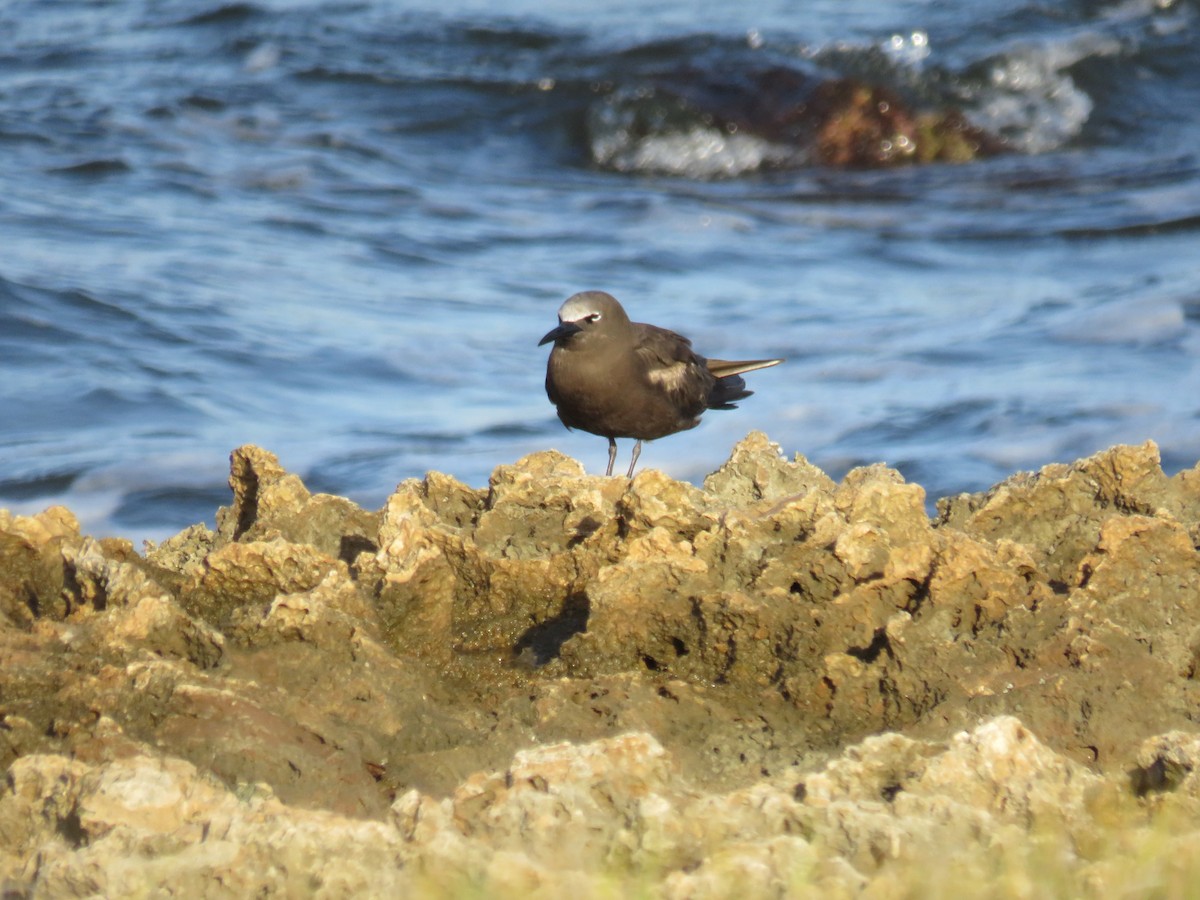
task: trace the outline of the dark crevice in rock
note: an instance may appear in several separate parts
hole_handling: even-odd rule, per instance
[[[74,562],[64,559],[63,568],[63,578],[64,588],[72,597],[71,609],[79,608],[85,605],[91,605],[96,612],[103,612],[108,607],[107,589],[103,583],[95,583],[92,591],[87,590],[87,586],[80,577],[78,569]]]
[[[41,604],[37,592],[31,587],[27,585],[22,585],[22,599],[24,604],[35,619],[41,617]]]
[[[242,472],[238,473],[239,479],[244,486],[244,493],[238,506],[238,518],[233,537],[235,541],[251,529],[258,517],[258,505],[260,482],[257,472],[252,467],[247,465]]]
[[[88,836],[83,827],[78,811],[73,809],[57,821],[57,833],[73,848],[78,849],[88,844]]]

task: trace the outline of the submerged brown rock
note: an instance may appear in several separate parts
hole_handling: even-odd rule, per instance
[[[701,489],[646,470],[631,481],[587,476],[575,461],[549,451],[497,469],[485,490],[436,474],[401,484],[378,513],[308,490],[267,451],[245,446],[232,455],[233,505],[219,512],[216,532],[197,525],[140,555],[125,541],[90,539],[61,507],[27,519],[0,512],[0,870],[3,890],[49,897],[171,890],[182,896],[269,894],[347,896],[408,890],[590,896],[624,885],[658,897],[778,896],[801,889],[874,893],[900,882],[915,891],[1006,872],[1044,872],[1049,858],[1067,893],[1111,893],[1129,884],[1125,858],[1162,860],[1155,885],[1197,873],[1169,859],[1181,842],[1200,836],[1196,669],[1200,643],[1200,467],[1167,478],[1150,443],[1014,477],[983,494],[943,499],[931,521],[922,490],[881,465],[855,470],[839,483],[752,433]]]
[[[650,147],[658,140],[696,133],[706,134],[718,146],[733,136],[756,136],[770,143],[772,148],[760,165],[782,167],[816,165],[853,168],[881,168],[930,163],[966,163],[1014,151],[1001,136],[973,123],[963,108],[914,93],[909,85],[870,82],[852,77],[827,77],[799,69],[779,65],[731,71],[694,67],[659,74],[644,85],[617,90],[591,111],[588,121],[596,163],[622,171],[661,170],[683,175],[690,170],[659,161]]]

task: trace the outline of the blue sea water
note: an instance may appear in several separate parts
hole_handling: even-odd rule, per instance
[[[310,485],[377,508],[398,482],[436,468],[481,486],[494,466],[552,446],[602,470],[606,441],[562,428],[543,393],[546,333],[563,298],[583,288],[612,291],[635,318],[684,331],[707,356],[787,356],[788,364],[747,377],[756,394],[734,412],[710,412],[699,429],[649,444],[641,462],[696,481],[718,466],[738,439],[754,428],[839,476],[855,465],[884,460],[937,496],[983,489],[1015,471],[1080,457],[1120,442],[1157,441],[1169,473],[1200,459],[1200,7],[1196,0],[755,3],[616,0],[612,3],[323,0],[6,0],[0,11],[0,505],[23,513],[66,502],[90,533],[161,539],[227,503],[228,451],[248,441],[271,449]],[[962,110],[972,122],[1002,136],[1013,152],[967,164],[875,169],[831,169],[765,137],[720,129],[657,93],[664,79],[736,85],[771,67],[889,85],[917,103]]]

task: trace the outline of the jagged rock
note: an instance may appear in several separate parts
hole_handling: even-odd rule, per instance
[[[275,455],[253,445],[237,449],[231,456],[231,471],[229,483],[234,495],[232,506],[217,511],[217,542],[269,540],[277,535],[292,543],[310,545],[328,555],[350,563],[362,552],[375,550],[378,527],[378,514],[366,512],[344,498],[323,494],[311,495],[298,476],[283,469]]]
[[[949,744],[913,741],[896,734],[879,735],[847,750],[820,771],[807,775],[794,792],[803,801],[795,816],[808,832],[819,837],[823,851],[849,863],[863,877],[868,896],[887,896],[899,873],[916,893],[929,876],[923,867],[933,864],[939,873],[978,868],[986,873],[989,859],[1029,846],[1033,833],[1054,845],[1061,871],[1079,870],[1087,863],[1072,848],[1098,827],[1090,802],[1102,779],[1047,748],[1012,717],[999,717],[953,737]],[[926,886],[955,884],[953,878],[933,876]]]
[[[345,563],[323,552],[311,544],[289,542],[278,536],[270,540],[229,543],[207,554],[201,565],[195,568],[193,578],[180,589],[182,602],[190,612],[220,626],[227,625],[235,611],[246,606],[265,606],[278,595],[310,590],[334,574],[346,580],[350,575]]]
[[[18,761],[9,770],[7,789],[0,798],[0,826],[6,839],[0,860],[0,883],[12,883],[32,875],[39,895],[61,897],[170,895],[189,897],[268,895],[299,896],[318,890],[327,896],[399,895],[410,883],[400,863],[400,839],[384,824],[286,806],[260,786],[238,796],[185,761],[138,755],[92,767],[57,756],[30,756]],[[12,865],[16,854],[37,853],[37,869],[27,872]]]
[[[613,511],[621,486],[610,479],[587,478],[578,464],[554,452],[530,455],[513,466],[498,468],[485,501],[470,514],[442,520],[429,500],[439,488],[429,483],[405,482],[389,500],[380,529],[380,550],[370,570],[379,587],[379,606],[388,638],[399,648],[445,661],[456,651],[504,653],[517,650],[535,629],[553,631],[554,622],[571,618],[583,583],[593,577],[607,554],[598,557],[594,548],[616,541]],[[608,523],[607,534],[600,533],[602,523]]]
[[[327,650],[337,650],[352,655],[367,641],[377,642],[381,630],[375,610],[358,586],[341,572],[335,569],[327,574],[323,581],[308,591],[278,594],[268,608],[250,607],[235,611],[231,633],[247,646],[293,642],[302,642]]]
[[[778,501],[816,491],[831,492],[835,486],[833,481],[798,453],[792,463],[783,458],[778,445],[771,443],[763,432],[754,431],[734,447],[730,457],[717,471],[707,476],[704,482],[704,492],[720,497],[726,506],[732,508],[750,505],[756,501]]]
[[[838,484],[754,432],[699,489],[648,469],[633,479],[592,477],[560,453],[537,453],[497,470],[484,490],[436,473],[400,484],[379,513],[309,491],[267,451],[243,447],[232,455],[233,500],[214,532],[198,525],[139,555],[122,539],[92,540],[61,507],[29,518],[0,513],[0,764],[8,774],[0,802],[0,886],[42,895],[95,895],[128,883],[133,891],[201,894],[200,883],[284,894],[325,885],[329,894],[491,890],[546,897],[596,892],[598,882],[662,896],[789,895],[796,888],[885,896],[896,878],[922,894],[1014,862],[1037,868],[1039,840],[1072,890],[1122,891],[1125,846],[1155,857],[1153,834],[1168,815],[1182,823],[1162,846],[1179,849],[1200,822],[1194,726],[1200,646],[1200,467],[1167,478],[1151,443],[1012,478],[981,495],[945,499],[931,522],[923,490],[882,465],[853,470]]]
[[[569,549],[590,537],[607,521],[611,521],[615,497],[621,486],[612,479],[586,476],[580,464],[554,451],[529,455],[512,466],[499,466],[492,476],[484,510],[480,513],[472,537],[482,552],[491,557],[533,559]]]
[[[1102,522],[1113,515],[1136,513],[1154,515],[1167,501],[1167,479],[1161,470],[1158,449],[1151,441],[1137,447],[1118,446],[1070,465],[1056,464],[1046,466],[1037,474],[1022,473],[1014,476],[981,495],[961,495],[939,501],[939,523],[957,528],[974,537],[993,540],[1003,537],[1026,544],[1036,554],[1038,564],[1052,584],[1071,585],[1083,555],[1095,545]]]
[[[64,573],[61,561],[61,547],[66,542],[79,539],[78,522],[72,513],[63,507],[51,507],[38,515],[29,517],[13,516],[6,510],[0,510],[0,593],[0,617],[17,627],[28,628],[41,617],[62,618],[66,613],[66,600],[63,594]]]
[[[97,764],[55,755],[28,755],[12,764],[0,797],[0,879],[33,881],[40,892],[56,896],[164,892],[193,896],[251,892],[284,893],[314,889],[334,898],[403,891],[450,896],[472,887],[490,895],[559,896],[568,889],[584,897],[638,888],[668,897],[713,896],[783,897],[797,891],[868,893],[938,881],[932,874],[980,867],[1037,839],[1055,848],[1051,873],[1065,885],[1096,882],[1117,853],[1093,860],[1086,854],[1105,813],[1090,801],[1103,779],[1047,749],[1016,720],[1002,716],[941,744],[884,735],[850,748],[797,783],[794,774],[722,793],[698,789],[653,736],[634,732],[586,744],[563,743],[521,750],[502,768],[472,773],[441,799],[413,789],[398,796],[384,817],[372,822],[284,804],[262,783],[231,789],[186,761],[140,752]],[[1174,745],[1179,738],[1166,734],[1158,743]]]

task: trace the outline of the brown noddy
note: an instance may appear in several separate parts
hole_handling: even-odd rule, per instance
[[[564,425],[608,438],[610,447],[606,475],[611,475],[617,451],[616,437],[636,438],[628,474],[631,479],[644,442],[696,427],[705,409],[736,409],[735,402],[751,395],[740,374],[780,364],[781,359],[731,361],[706,359],[693,351],[690,340],[670,330],[647,324],[631,322],[620,303],[608,293],[595,290],[574,294],[563,303],[558,312],[559,325],[541,339],[538,346],[554,342],[547,366],[546,391]]]

